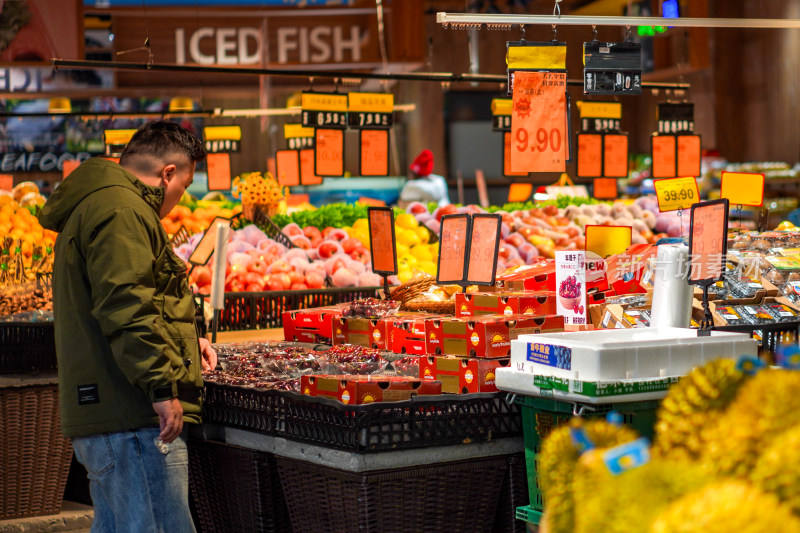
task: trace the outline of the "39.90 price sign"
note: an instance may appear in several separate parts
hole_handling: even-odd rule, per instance
[[[664,212],[690,208],[694,204],[700,201],[698,188],[696,178],[692,177],[675,178],[655,180],[654,185],[660,212]]]
[[[530,72],[520,71],[515,73],[511,126],[513,146],[511,153],[511,172],[564,172],[567,158],[567,141],[566,72]]]

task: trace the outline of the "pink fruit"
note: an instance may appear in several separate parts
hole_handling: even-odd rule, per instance
[[[303,235],[292,236],[291,240],[294,245],[302,249],[307,250],[311,248],[312,246],[311,240],[307,237]]]
[[[317,250],[319,257],[323,259],[327,259],[340,252],[342,252],[342,247],[338,242],[328,241],[326,240],[320,244]]]
[[[306,272],[305,277],[305,283],[309,288],[314,289],[322,288],[324,284],[324,276],[320,272],[316,270],[311,269]]]
[[[421,213],[427,213],[428,211],[426,206],[420,202],[416,201],[410,203],[406,209],[406,213],[410,213],[415,215]]]
[[[336,270],[332,277],[332,282],[335,287],[348,287],[357,285],[358,280],[357,276],[351,271],[345,267],[341,267]]]
[[[289,223],[281,230],[285,235],[289,237],[300,236],[304,235],[303,230],[295,223]]]

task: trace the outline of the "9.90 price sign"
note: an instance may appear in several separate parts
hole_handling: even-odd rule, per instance
[[[518,128],[515,132],[516,149],[521,152],[528,150],[532,152],[549,152],[556,153],[560,152],[562,145],[562,134],[560,129],[552,128],[549,131],[544,128],[538,128],[535,133],[535,136],[525,128]]]

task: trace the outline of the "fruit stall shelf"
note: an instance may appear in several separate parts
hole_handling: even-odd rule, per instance
[[[282,316],[285,311],[320,307],[333,305],[376,296],[381,287],[348,287],[342,288],[328,287],[330,288],[298,290],[251,292],[234,292],[225,294],[224,307],[220,314],[218,331],[234,331],[278,328],[282,327]],[[204,301],[208,296],[203,296]]]
[[[372,452],[489,441],[522,435],[522,424],[519,406],[506,402],[504,395],[497,393],[484,393],[457,395],[419,396],[407,401],[348,405],[326,398],[305,396],[295,393],[207,383],[204,407],[204,421],[335,449],[357,452]]]
[[[514,403],[521,408],[524,435],[530,505],[526,513],[532,518],[538,518],[532,511],[541,512],[544,507],[542,495],[538,487],[537,476],[538,456],[542,440],[556,427],[578,414],[587,418],[604,417],[612,410],[622,415],[623,423],[631,427],[644,437],[652,438],[659,401],[647,401],[597,405],[593,404],[584,404],[530,396],[515,395]],[[530,518],[520,518],[536,524]],[[519,508],[516,516],[521,517]]]
[[[767,352],[774,356],[774,355],[782,341],[782,336],[787,336],[785,342],[791,342],[795,344],[800,336],[800,321],[789,321],[785,322],[778,322],[756,325],[750,324],[719,326],[713,326],[712,329],[717,330],[745,333],[749,333],[754,338],[761,337],[761,353]]]

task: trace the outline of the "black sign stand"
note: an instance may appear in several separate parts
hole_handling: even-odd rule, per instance
[[[689,267],[688,282],[689,284],[701,286],[703,290],[703,300],[702,300],[704,315],[700,322],[700,326],[697,333],[698,336],[710,336],[713,323],[713,316],[710,310],[708,292],[710,286],[723,278],[725,259],[727,248],[728,215],[729,203],[728,198],[698,203],[692,205],[691,211],[689,245]],[[705,279],[692,279],[692,265],[694,253],[694,232],[695,214],[698,209],[707,208],[721,203],[724,207],[724,220],[721,237],[720,258],[721,266],[719,276]],[[712,230],[704,229],[704,231],[714,231]]]

